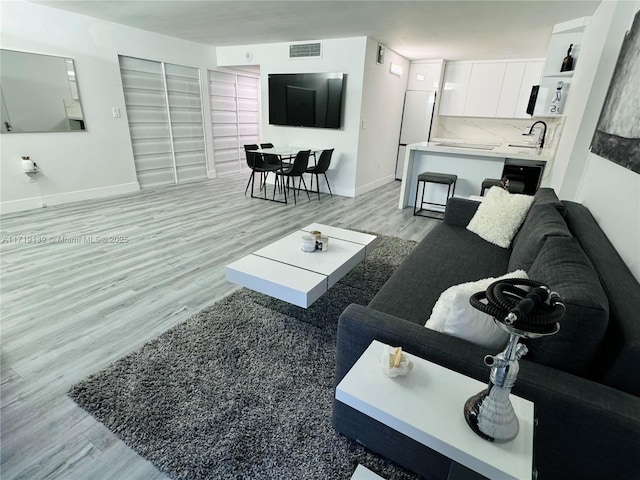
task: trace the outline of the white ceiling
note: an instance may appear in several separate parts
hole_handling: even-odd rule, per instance
[[[410,59],[442,58],[453,60],[523,58],[544,57],[553,24],[593,14],[600,1],[519,0],[501,1],[393,1],[293,0],[289,1],[149,0],[40,0],[35,2],[97,18],[208,45],[218,46],[300,41],[361,36],[369,36],[391,49]]]

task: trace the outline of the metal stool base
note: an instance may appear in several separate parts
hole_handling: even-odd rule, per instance
[[[442,184],[446,184],[448,187],[446,200],[448,200],[454,196],[457,179],[457,175],[433,174],[426,172],[418,176],[418,182],[416,188],[416,192],[413,215],[441,220],[444,218],[444,211],[432,210],[423,207],[426,205],[441,206],[446,208],[446,203],[425,202],[424,198],[426,186],[427,183]],[[420,204],[418,204],[418,192],[419,192],[421,182],[422,184],[422,194],[420,198]],[[430,180],[427,178],[430,176],[435,177]],[[419,212],[428,212],[428,214],[423,214]],[[420,177],[428,177],[422,179]]]

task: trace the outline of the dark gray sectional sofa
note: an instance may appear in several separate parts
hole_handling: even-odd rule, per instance
[[[588,210],[580,204],[559,200],[552,189],[540,189],[530,210],[510,249],[504,249],[488,243],[465,228],[480,204],[455,197],[449,201],[444,220],[415,249],[367,306],[350,305],[339,318],[337,346],[336,386],[373,340],[399,346],[413,354],[484,382],[488,381],[489,369],[482,363],[488,349],[423,327],[439,295],[447,288],[460,283],[501,275],[522,267],[532,279],[546,283],[566,301],[568,310],[557,335],[528,341],[529,353],[520,361],[520,372],[513,393],[534,402],[537,422],[534,444],[534,465],[540,480],[559,478],[594,479],[640,479],[640,286]],[[447,478],[450,460],[338,401],[333,402],[333,424],[338,431],[427,479]]]

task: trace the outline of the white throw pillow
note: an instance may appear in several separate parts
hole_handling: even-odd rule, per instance
[[[535,197],[529,195],[513,194],[499,187],[491,187],[488,192],[483,202],[479,205],[477,210],[467,227],[469,231],[475,233],[485,240],[503,248],[508,248],[512,240],[525,218]]]
[[[470,296],[487,288],[490,284],[499,279],[516,278],[528,278],[527,273],[521,269],[495,278],[491,277],[472,282],[468,282],[450,287],[442,293],[433,308],[431,316],[426,322],[425,327],[460,338],[492,350],[501,350],[506,344],[510,335],[497,325],[491,316],[473,308],[469,302]]]

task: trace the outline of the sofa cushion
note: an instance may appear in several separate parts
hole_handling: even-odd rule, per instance
[[[543,204],[534,204],[530,210],[522,226],[517,234],[513,239],[511,256],[509,262],[509,271],[521,269],[528,271],[541,249],[547,238],[551,236],[556,236],[571,237],[569,230],[563,218],[556,208],[550,204],[547,203]]]
[[[572,202],[564,202],[566,209],[566,218],[568,226],[580,243],[584,251],[596,269],[602,286],[609,300],[609,322],[607,334],[598,355],[598,360],[595,366],[594,376],[608,385],[640,397],[640,285],[587,208],[580,204]]]
[[[554,207],[563,217],[565,214],[565,206],[563,202],[558,198],[555,192],[552,188],[539,188],[536,192],[534,196],[534,204],[539,205],[550,205]]]
[[[475,293],[486,290],[488,286],[499,279],[516,278],[528,279],[527,274],[522,269],[499,277],[491,277],[461,284],[450,287],[441,294],[433,309],[424,327],[466,340],[496,352],[504,348],[509,338],[508,332],[496,324],[491,316],[473,307],[470,303],[470,297]]]
[[[480,202],[473,200],[465,199],[458,197],[451,197],[447,202],[444,216],[443,223],[457,226],[466,227],[475,214],[480,203]]]
[[[529,352],[526,359],[582,376],[588,371],[605,334],[608,321],[608,300],[601,286],[596,272],[575,238],[569,237],[548,237],[538,256],[529,270],[529,277],[548,285],[552,291],[556,291],[565,302],[566,312],[560,323],[560,330],[557,334],[527,341]]]
[[[463,227],[454,226],[441,223],[434,228],[423,241],[418,244],[410,255],[394,273],[371,301],[369,305],[373,309],[394,315],[422,326],[441,293],[450,286],[483,278],[499,276],[506,272],[510,251],[496,246],[483,240]]]
[[[487,194],[466,228],[475,233],[485,240],[503,248],[508,248],[513,238],[523,222],[534,199],[530,195],[512,194],[499,187],[492,187]]]

